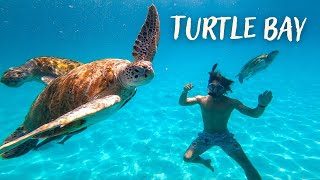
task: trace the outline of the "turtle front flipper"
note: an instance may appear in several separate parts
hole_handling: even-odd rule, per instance
[[[52,57],[38,57],[28,60],[24,65],[20,66],[11,68],[5,72],[1,78],[1,82],[10,87],[18,87],[27,82],[35,80],[47,84],[52,80],[58,77],[67,73],[73,69],[77,67],[82,65],[83,63],[67,59]]]
[[[58,128],[62,128],[76,121],[86,119],[87,123],[77,129],[72,128],[67,130],[70,131],[64,133],[70,133],[76,131],[85,127],[86,126],[93,124],[97,122],[95,117],[89,118],[92,116],[97,114],[95,113],[104,113],[111,114],[107,110],[113,106],[121,101],[121,98],[117,95],[111,95],[98,99],[94,100],[83,105],[61,116],[55,120],[41,126],[35,130],[10,142],[8,142],[0,147],[0,152],[1,156],[12,149],[17,147],[33,138],[37,138],[37,135],[41,134],[53,129]]]
[[[149,8],[147,17],[134,44],[132,54],[135,61],[152,61],[156,52],[157,47],[160,35],[160,23],[158,13],[156,7],[152,4]]]
[[[2,158],[7,159],[17,157],[22,155],[28,152],[36,146],[38,142],[38,139],[29,139],[29,140],[10,150],[5,152],[6,153],[1,154]],[[26,131],[23,125],[17,129],[8,137],[4,140],[3,144],[5,144],[14,140],[25,135],[26,133]]]

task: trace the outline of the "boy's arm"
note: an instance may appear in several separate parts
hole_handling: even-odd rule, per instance
[[[263,113],[265,109],[266,108],[259,105],[255,108],[254,109],[246,106],[239,101],[237,100],[235,100],[235,109],[236,109],[241,113],[251,117],[257,118],[261,116]]]
[[[191,98],[187,98],[188,93],[193,87],[193,85],[191,84],[187,84],[184,88],[184,89],[181,94],[179,100],[179,104],[182,106],[192,106],[190,105],[198,104],[200,100],[200,96],[193,97]]]
[[[270,91],[265,91],[264,93],[259,95],[258,102],[259,102],[256,108],[253,109],[246,106],[239,101],[238,100],[234,100],[234,108],[236,109],[243,114],[247,115],[251,117],[257,118],[261,116],[263,113],[265,109],[272,99],[272,92]]]

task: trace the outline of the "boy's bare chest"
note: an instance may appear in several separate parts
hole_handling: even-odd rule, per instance
[[[206,102],[201,105],[202,111],[207,114],[212,114],[225,116],[223,115],[227,114],[231,113],[232,109],[231,105],[228,103],[224,101],[220,102],[214,102],[210,101],[212,102]]]

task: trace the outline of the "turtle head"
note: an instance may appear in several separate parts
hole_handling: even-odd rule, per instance
[[[120,74],[120,79],[124,86],[132,86],[134,87],[144,85],[148,83],[153,79],[154,75],[154,71],[152,67],[152,63],[149,61],[138,61],[130,64],[124,69],[123,73]]]
[[[268,55],[267,61],[271,63],[274,59],[279,53],[279,51],[277,50],[270,52]]]
[[[16,67],[12,68],[11,68],[5,72],[1,78],[1,82],[10,87],[18,87],[25,83],[26,82],[31,80],[31,75],[30,71],[26,68]]]

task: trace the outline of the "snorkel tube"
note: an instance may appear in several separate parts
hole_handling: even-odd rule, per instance
[[[215,69],[216,69],[218,64],[217,63],[213,65],[212,70],[213,71],[209,72],[210,78],[209,76],[208,85],[212,82],[214,75],[213,76]]]
[[[221,95],[221,86],[222,86],[224,90],[224,87],[219,83],[220,84],[216,84],[212,83],[213,79],[214,81],[215,75],[214,73],[216,69],[218,64],[217,63],[213,65],[212,70],[213,71],[209,72],[210,78],[209,76],[208,84],[207,89],[208,87],[208,95],[209,95],[213,97],[217,97],[217,96]]]

